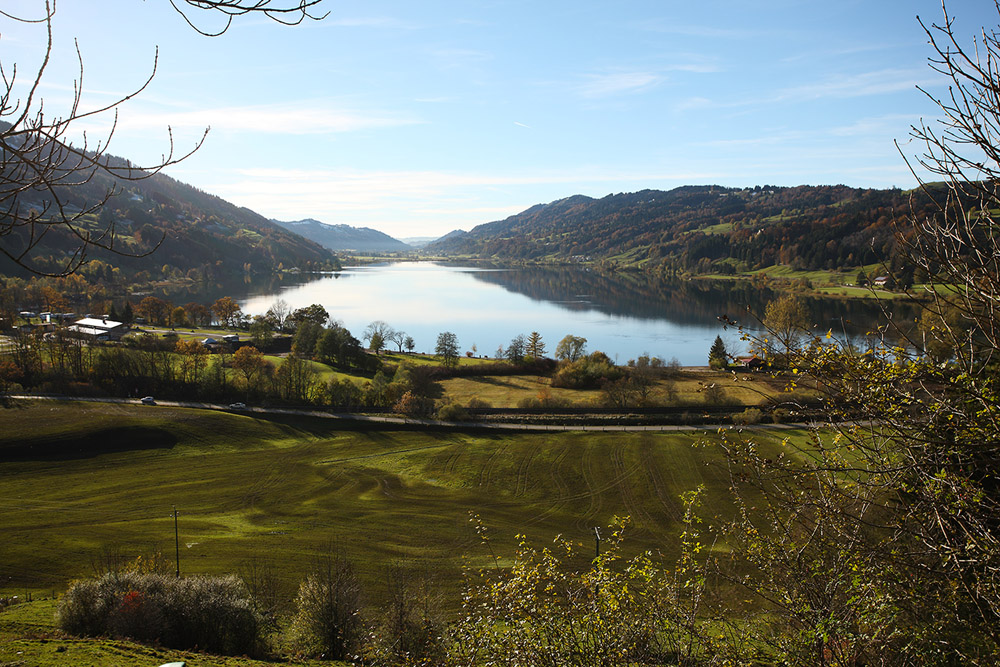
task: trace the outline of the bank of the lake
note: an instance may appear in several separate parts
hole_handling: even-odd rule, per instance
[[[551,355],[560,339],[569,334],[587,338],[589,351],[600,350],[622,364],[645,353],[689,365],[705,365],[710,344],[720,334],[733,354],[745,350],[738,328],[724,326],[721,317],[753,327],[768,303],[781,292],[775,287],[747,280],[666,279],[639,271],[607,272],[584,266],[514,266],[464,265],[417,261],[347,267],[341,272],[307,276],[252,291],[239,301],[247,314],[262,314],[280,298],[293,309],[318,303],[359,338],[370,322],[381,320],[413,337],[417,351],[433,352],[438,333],[455,332],[462,351],[491,357],[518,335],[539,331]],[[863,336],[882,315],[879,302],[803,296],[816,327],[856,337]]]

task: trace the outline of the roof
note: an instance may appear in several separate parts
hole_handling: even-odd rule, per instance
[[[73,323],[78,327],[94,328],[105,331],[119,327],[124,326],[124,323],[111,320],[95,318],[84,318]]]

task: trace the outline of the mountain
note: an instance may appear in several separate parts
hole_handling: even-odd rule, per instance
[[[399,240],[413,248],[419,249],[436,240],[440,237],[407,237],[399,239]]]
[[[122,180],[97,170],[85,181],[75,185],[58,185],[54,189],[65,211],[86,212],[75,224],[84,232],[97,235],[109,229],[114,229],[114,252],[92,246],[87,249],[87,263],[79,269],[86,275],[99,274],[107,279],[113,267],[125,278],[145,272],[154,277],[184,275],[193,279],[220,279],[226,277],[271,274],[278,268],[337,268],[340,263],[330,250],[274,224],[252,210],[238,206],[160,173],[138,180]],[[43,240],[26,257],[30,265],[42,271],[59,271],[81,247],[79,238],[69,226],[60,223],[48,226]],[[25,192],[19,203],[26,209],[53,210],[47,191]],[[16,251],[30,240],[28,228],[22,226],[3,238],[4,247]],[[5,257],[0,260],[0,275],[27,276],[27,272]],[[87,211],[106,198],[104,204],[92,212]],[[123,159],[110,158],[118,164],[127,164]]]
[[[733,272],[783,264],[804,269],[826,269],[860,265],[891,258],[895,248],[892,221],[910,214],[912,206],[930,211],[930,199],[918,193],[912,195],[896,189],[883,190],[851,188],[843,185],[821,186],[730,188],[709,185],[613,194],[599,199],[578,195],[534,206],[514,216],[474,227],[469,233],[452,233],[426,246],[428,252],[469,255],[505,260],[608,261],[700,272]]]
[[[272,219],[271,222],[289,231],[293,232],[313,241],[331,250],[346,250],[367,252],[372,251],[413,251],[413,247],[374,229],[366,228],[357,228],[342,224],[328,224],[312,219],[287,222]]]

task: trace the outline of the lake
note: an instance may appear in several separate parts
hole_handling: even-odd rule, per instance
[[[718,318],[724,316],[748,322],[747,307],[760,314],[775,294],[767,289],[754,288],[748,281],[660,280],[639,272],[607,273],[580,267],[481,267],[428,262],[401,262],[346,268],[338,273],[301,276],[292,282],[247,295],[239,302],[246,314],[263,314],[279,298],[293,309],[319,303],[359,339],[370,321],[381,320],[413,337],[418,352],[433,352],[439,332],[455,332],[462,350],[492,357],[518,334],[540,333],[550,357],[561,339],[568,334],[586,338],[588,352],[600,350],[620,364],[645,353],[668,360],[675,357],[682,365],[706,365],[709,347],[717,334],[722,336],[731,354],[746,350],[734,328],[724,329]],[[818,328],[861,336],[879,316],[877,307],[869,303],[832,299],[806,299]]]

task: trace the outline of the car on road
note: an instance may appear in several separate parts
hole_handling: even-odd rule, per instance
[[[147,396],[140,399],[140,403],[144,405],[156,405],[155,398],[151,396]]]
[[[230,403],[229,408],[231,410],[245,410],[247,406],[241,402]]]

